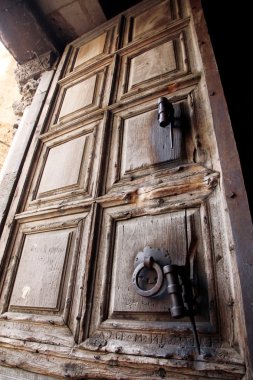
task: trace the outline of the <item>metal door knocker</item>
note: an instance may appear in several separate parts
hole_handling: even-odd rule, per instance
[[[146,297],[153,296],[157,294],[161,288],[163,283],[164,278],[163,277],[163,273],[161,268],[160,265],[155,262],[152,256],[151,256],[144,258],[144,261],[139,264],[138,264],[133,273],[132,279],[136,292],[140,295]],[[154,286],[150,289],[146,290],[141,288],[140,285],[140,277],[141,273],[144,268],[153,269],[154,269],[156,273],[156,277],[154,282]]]

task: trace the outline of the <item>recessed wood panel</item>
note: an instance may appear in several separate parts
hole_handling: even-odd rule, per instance
[[[1,304],[5,303],[3,319],[7,321],[4,328],[9,338],[14,337],[39,343],[73,345],[79,332],[79,320],[77,316],[83,304],[81,294],[85,286],[84,280],[86,271],[87,250],[88,238],[91,234],[90,225],[92,212],[91,207],[84,207],[73,210],[57,211],[52,214],[48,212],[42,215],[20,215],[17,232],[11,256],[12,265],[8,277],[10,284],[5,295],[1,295]]]
[[[148,319],[147,315],[164,312],[168,313],[169,298],[165,292],[164,297],[152,298],[148,299],[137,294],[132,285],[132,274],[134,269],[135,257],[145,247],[167,249],[172,263],[176,265],[185,265],[187,252],[186,224],[185,211],[176,213],[165,214],[154,216],[143,216],[129,220],[117,221],[115,228],[115,236],[113,280],[111,288],[110,311],[110,315],[126,313],[140,313],[145,312],[145,320]]]
[[[58,89],[58,95],[50,123],[51,123],[50,128],[52,129],[60,125],[78,121],[82,117],[87,117],[90,113],[98,110],[105,105],[108,101],[111,78],[110,72],[111,68],[110,64],[108,64],[98,68],[90,69],[85,72],[85,67],[79,70],[70,74],[58,81],[59,88]]]
[[[74,65],[75,68],[98,56],[103,53],[105,46],[106,39],[107,33],[104,33],[86,43],[78,48],[78,51]]]
[[[155,33],[169,26],[172,21],[180,17],[178,4],[177,0],[166,0],[164,1],[160,1],[154,2],[151,7],[146,6],[141,12],[137,11],[129,15],[127,22],[127,32],[128,42],[134,41],[140,38],[142,38],[151,33]]]
[[[93,99],[94,95],[96,80],[96,76],[94,75],[87,79],[79,82],[67,88],[65,91],[63,102],[61,106],[59,115],[59,119],[73,112],[92,104]]]
[[[150,297],[145,297],[137,293],[133,283],[133,274],[136,267],[136,256],[147,247],[158,249],[164,252],[166,262],[159,262],[160,268],[169,263],[181,267],[186,265],[188,275],[196,286],[195,290],[198,295],[196,300],[198,307],[196,317],[197,327],[203,332],[209,332],[216,329],[214,304],[214,284],[208,280],[213,277],[212,254],[210,247],[210,233],[204,226],[206,218],[204,208],[179,209],[175,211],[169,211],[165,203],[156,211],[157,206],[154,205],[150,207],[143,203],[139,208],[136,203],[132,206],[124,206],[105,209],[103,215],[101,240],[99,249],[98,268],[95,281],[95,292],[94,296],[97,301],[94,305],[91,321],[91,339],[104,332],[108,338],[107,347],[109,351],[117,334],[123,334],[120,345],[124,348],[128,346],[129,340],[133,339],[133,345],[145,351],[145,343],[142,348],[139,343],[144,343],[142,336],[144,333],[146,342],[152,339],[153,334],[161,333],[166,344],[160,347],[158,341],[152,343],[163,352],[177,350],[177,344],[171,340],[171,333],[181,337],[181,345],[187,344],[191,330],[188,317],[175,320],[170,313],[170,301],[167,291],[167,283],[164,277],[160,294]],[[157,273],[152,269],[146,269],[140,272],[138,282],[140,287],[146,290],[152,288],[157,280]],[[140,333],[140,341],[135,339]]]
[[[61,189],[65,187],[73,185],[77,185],[80,177],[80,172],[84,150],[85,143],[88,137],[83,135],[77,138],[56,146],[50,149],[48,155],[45,167],[43,173],[38,191],[39,195],[56,189]]]
[[[130,60],[130,64],[128,90],[129,90],[135,85],[163,74],[168,73],[177,69],[177,65],[173,43],[172,41],[168,41],[135,57]]]
[[[57,309],[63,278],[65,263],[67,259],[71,233],[67,230],[61,231],[54,231],[28,235],[25,238],[20,261],[12,294],[10,304],[12,306],[28,307],[32,308]]]
[[[183,152],[182,143],[182,126],[181,122],[182,111],[180,103],[174,104],[175,116],[175,124],[171,132],[171,124],[164,128],[159,126],[157,100],[155,99],[145,104],[141,107],[137,106],[120,111],[115,113],[113,120],[113,128],[107,185],[107,190],[116,183],[120,184],[120,182],[134,179],[167,167],[177,160],[182,159]]]
[[[151,8],[136,16],[133,21],[133,39],[145,33],[149,32],[153,30],[158,30],[168,24],[172,17],[171,12],[171,1],[165,1],[156,6]]]
[[[99,164],[99,154],[101,147],[101,135],[103,131],[102,119],[90,123],[79,123],[74,127],[65,128],[47,132],[40,137],[43,142],[43,147],[41,153],[37,172],[33,180],[30,193],[27,202],[27,207],[31,209],[39,206],[54,203],[58,204],[59,200],[66,202],[70,197],[74,200],[93,197],[96,186],[98,174],[96,170]]]
[[[120,17],[108,22],[104,28],[92,30],[71,43],[71,55],[68,62],[67,68],[65,72],[65,77],[71,75],[70,73],[80,71],[92,65],[93,67],[101,65],[102,62],[107,60],[109,55],[117,50],[119,44],[118,33],[121,21]]]
[[[181,78],[190,73],[190,68],[187,51],[185,47],[185,40],[186,30],[184,31],[176,32],[171,35],[167,33],[161,38],[158,39],[154,37],[150,42],[150,44],[139,43],[140,46],[135,47],[130,45],[129,47],[122,51],[121,62],[122,69],[118,89],[118,99],[125,98],[131,96],[138,96],[140,92],[149,91],[147,92],[152,93],[152,89],[162,84],[167,85],[172,81]]]
[[[179,157],[179,150],[177,144],[175,149],[171,149],[171,144],[170,127],[166,128],[161,128],[158,123],[157,118],[157,108],[138,115],[131,117],[128,119],[124,120],[123,129],[122,157],[121,158],[121,176],[135,170],[149,167],[153,165],[176,159]]]

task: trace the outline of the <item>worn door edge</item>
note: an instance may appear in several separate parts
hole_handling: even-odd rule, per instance
[[[253,258],[252,254],[253,240],[253,229],[245,187],[238,153],[229,116],[226,102],[221,83],[218,70],[208,32],[201,4],[201,0],[190,0],[192,10],[193,20],[196,30],[198,44],[201,54],[203,65],[214,125],[214,128],[223,176],[223,185],[225,193],[228,214],[230,220],[234,243],[234,248],[241,286],[242,301],[244,309],[244,313],[247,341],[246,345],[248,361],[250,366],[250,371],[253,372],[253,325],[252,321],[253,305],[252,301],[253,299]],[[251,377],[248,378],[253,378],[252,372]]]
[[[0,237],[2,232],[7,215],[22,169],[37,123],[53,76],[53,70],[43,73],[38,87],[32,101],[31,105],[25,109],[24,113],[20,122],[20,124],[2,168],[0,178],[0,192],[1,196],[0,201]]]

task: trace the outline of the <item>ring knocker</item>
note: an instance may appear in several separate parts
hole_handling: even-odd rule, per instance
[[[163,284],[163,272],[159,264],[158,264],[154,261],[152,257],[148,257],[136,267],[133,273],[132,279],[134,288],[138,294],[145,297],[149,297],[154,295],[158,293],[161,288]],[[140,272],[141,272],[143,268],[147,268],[154,269],[156,273],[157,277],[157,280],[155,284],[152,288],[147,290],[140,288],[139,284],[139,280]]]

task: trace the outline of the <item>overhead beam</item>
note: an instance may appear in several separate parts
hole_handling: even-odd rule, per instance
[[[47,28],[43,24],[44,21],[40,18],[30,3],[24,0],[1,0],[0,7],[0,39],[18,63],[21,64],[48,52],[58,50],[57,44],[50,35]]]

